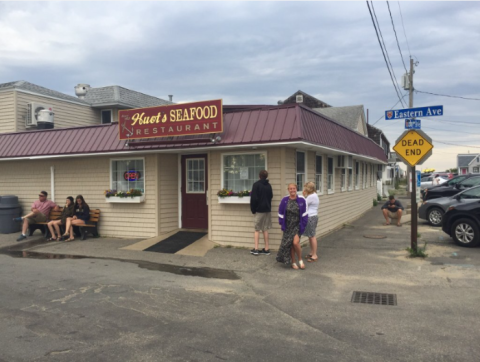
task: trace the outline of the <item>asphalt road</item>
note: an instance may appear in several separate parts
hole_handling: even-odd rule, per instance
[[[185,268],[219,268],[225,272],[200,276],[186,276],[162,270],[150,270],[128,261],[89,258],[75,259],[47,259],[17,258],[0,254],[0,361],[337,361],[480,361],[480,320],[478,313],[480,278],[480,249],[457,248],[440,230],[419,223],[420,241],[427,240],[427,260],[409,259],[404,249],[409,245],[409,227],[383,226],[378,205],[360,219],[321,240],[319,263],[307,263],[306,271],[295,271],[275,263],[275,255],[254,257],[247,250],[219,248],[211,250],[204,258],[169,258],[169,265],[181,264]],[[396,294],[397,306],[352,303],[351,298],[354,291]],[[386,236],[382,239],[366,238],[372,236]]]

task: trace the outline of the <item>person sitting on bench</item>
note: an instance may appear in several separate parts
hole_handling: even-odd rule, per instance
[[[74,207],[74,212],[75,212],[74,216],[66,219],[66,226],[65,233],[60,240],[64,240],[68,242],[74,240],[73,231],[73,226],[80,226],[84,225],[89,221],[90,217],[90,209],[88,205],[85,201],[82,195],[77,195]],[[66,237],[70,237],[69,238],[65,240]]]
[[[68,196],[66,199],[66,203],[63,209],[60,218],[61,219],[49,221],[47,225],[49,230],[51,234],[51,238],[48,239],[48,241],[55,241],[59,240],[61,236],[60,225],[66,225],[66,220],[74,215],[74,200],[72,196]],[[56,235],[55,233],[56,230]]]
[[[50,213],[53,208],[57,212],[59,209],[58,205],[54,202],[47,199],[48,195],[47,191],[41,191],[39,195],[39,199],[34,202],[31,208],[31,212],[26,215],[21,217],[15,218],[12,220],[19,222],[23,222],[22,230],[22,234],[17,238],[17,242],[21,241],[27,238],[26,234],[28,229],[29,225],[41,222],[47,222]]]

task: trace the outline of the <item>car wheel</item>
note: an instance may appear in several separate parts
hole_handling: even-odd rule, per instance
[[[475,222],[470,219],[459,219],[453,223],[452,228],[452,232],[451,234],[456,244],[461,246],[470,247],[477,246],[480,242],[480,233],[479,228]]]
[[[432,208],[428,211],[427,218],[428,222],[433,226],[441,226],[444,212],[440,209],[436,207],[433,208]]]

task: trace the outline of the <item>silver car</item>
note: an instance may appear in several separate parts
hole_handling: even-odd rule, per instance
[[[459,204],[468,203],[480,200],[480,185],[465,190],[453,196],[444,197],[428,200],[423,203],[419,209],[418,214],[419,218],[426,220],[433,226],[442,226],[443,216],[450,206],[455,204]]]

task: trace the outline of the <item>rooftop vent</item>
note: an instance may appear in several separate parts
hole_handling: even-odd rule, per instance
[[[173,95],[168,95],[170,103],[171,101],[172,103]]]
[[[91,87],[87,84],[78,84],[75,88],[75,93],[78,98],[83,99],[84,99],[86,94]]]

